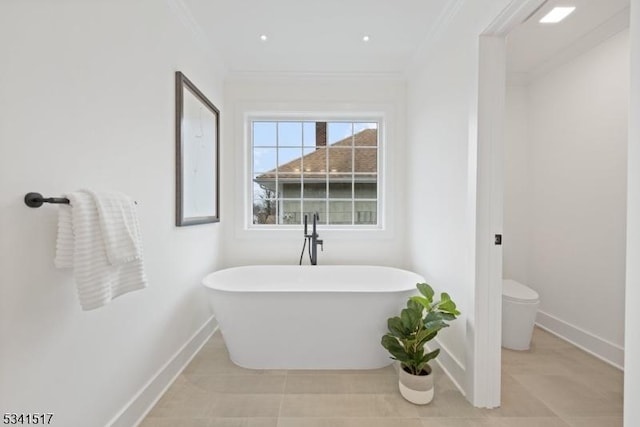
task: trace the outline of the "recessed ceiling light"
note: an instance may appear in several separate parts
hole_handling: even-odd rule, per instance
[[[573,7],[556,7],[551,10],[547,15],[540,19],[539,23],[557,23],[563,20],[573,12],[577,8],[572,6]]]
[[[367,42],[371,39],[370,38],[368,35],[364,35],[366,36],[363,36],[362,40],[365,42]]]
[[[268,37],[267,35],[263,34],[261,35],[260,36],[260,40],[263,41],[267,41]]]

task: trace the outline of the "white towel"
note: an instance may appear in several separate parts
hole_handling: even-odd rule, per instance
[[[74,241],[71,214],[71,206],[63,204],[59,206],[58,217],[58,229],[56,245],[56,254],[54,263],[57,268],[72,268],[73,266]]]
[[[103,306],[118,296],[147,286],[142,257],[139,232],[136,219],[133,236],[138,243],[137,248],[138,257],[128,262],[113,264],[109,261],[104,236],[112,231],[104,233],[97,205],[91,192],[84,190],[68,194],[70,206],[60,206],[55,265],[59,268],[72,267],[82,310],[91,310]],[[116,260],[124,258],[116,254]],[[133,214],[136,218],[134,207]]]
[[[112,265],[119,265],[124,263],[133,261],[140,258],[140,232],[135,207],[135,202],[125,194],[117,192],[102,192],[98,193],[88,190],[87,191],[93,198],[98,210],[103,239],[104,239],[108,259]]]

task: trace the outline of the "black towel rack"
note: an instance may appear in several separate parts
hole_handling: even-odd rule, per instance
[[[33,208],[37,208],[41,206],[45,203],[62,204],[70,204],[70,200],[68,198],[54,197],[44,198],[41,193],[34,192],[30,192],[25,195],[24,200],[25,204],[29,207]],[[138,202],[133,201],[137,206]]]
[[[57,197],[44,198],[41,193],[31,192],[25,195],[24,200],[26,205],[32,208],[36,208],[41,206],[45,203],[64,204],[68,204],[70,203],[69,199],[65,198],[55,198]]]

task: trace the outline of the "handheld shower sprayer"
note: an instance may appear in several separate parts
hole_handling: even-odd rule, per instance
[[[304,255],[304,252],[308,241],[309,245],[309,256],[311,265],[317,265],[317,245],[321,245],[321,249],[323,252],[323,240],[317,238],[320,236],[317,232],[317,223],[320,219],[319,212],[314,212],[312,220],[312,232],[310,235],[308,232],[308,216],[306,213],[304,216],[304,238],[305,238],[302,251],[299,263],[301,266]]]

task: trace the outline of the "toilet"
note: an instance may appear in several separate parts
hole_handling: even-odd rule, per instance
[[[514,350],[529,350],[536,317],[537,310],[539,306],[539,296],[537,292],[530,288],[514,280],[508,279],[503,280],[502,303],[502,347]]]

